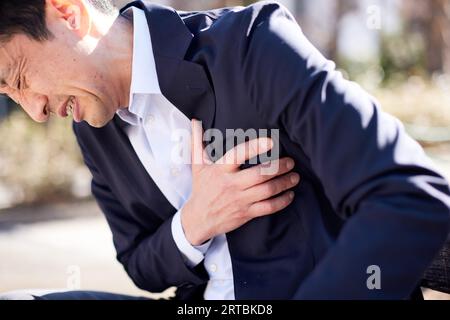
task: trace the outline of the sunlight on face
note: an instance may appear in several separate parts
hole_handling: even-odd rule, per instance
[[[76,122],[85,121],[96,128],[106,125],[113,117],[118,108],[126,105],[127,99],[121,98],[128,96],[122,84],[124,77],[111,67],[111,61],[115,58],[114,53],[121,54],[120,58],[126,61],[131,54],[126,50],[115,50],[112,54],[108,47],[107,35],[117,17],[106,17],[95,12],[85,2],[61,0],[47,1],[46,10],[47,27],[53,36],[48,40],[40,42],[21,34],[16,35],[0,46],[0,92],[6,94],[22,106],[25,111],[37,122],[46,122],[51,113],[64,118],[71,114]],[[125,75],[129,68],[126,62],[123,69]]]

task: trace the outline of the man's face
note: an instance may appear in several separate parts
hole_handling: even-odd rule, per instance
[[[103,126],[112,119],[119,106],[119,100],[113,86],[109,83],[111,79],[109,68],[104,66],[96,53],[92,44],[95,40],[86,36],[88,26],[82,24],[87,22],[83,12],[86,8],[71,8],[55,7],[53,0],[50,9],[47,3],[47,25],[54,37],[41,42],[34,40],[22,34],[16,35],[8,42],[0,45],[0,79],[4,79],[4,83],[0,84],[0,93],[6,94],[22,106],[25,111],[37,122],[43,122],[47,121],[51,113],[61,117],[67,117],[72,109],[75,122],[86,121],[91,125],[97,127]]]

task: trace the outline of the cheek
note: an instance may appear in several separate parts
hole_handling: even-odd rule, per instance
[[[65,84],[66,84],[68,80],[73,79],[76,74],[79,73],[74,66],[61,60],[60,56],[50,56],[44,60],[42,58],[36,59],[32,65],[30,63],[30,81],[32,80],[35,86],[42,88],[59,88]]]
[[[50,94],[52,89],[54,90],[60,82],[57,75],[46,67],[42,67],[33,71],[32,71],[27,75],[26,80],[26,84],[28,88],[34,92],[45,94]]]

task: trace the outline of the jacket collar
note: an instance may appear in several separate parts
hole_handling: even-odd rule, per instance
[[[177,12],[171,8],[164,6],[153,4],[146,1],[136,1],[130,3],[120,10],[123,12],[129,7],[134,6],[144,10],[150,31],[158,78],[162,94],[190,119],[194,118],[203,121],[204,130],[210,129],[213,125],[216,107],[214,91],[203,66],[184,59],[187,51],[193,38],[193,35]]]

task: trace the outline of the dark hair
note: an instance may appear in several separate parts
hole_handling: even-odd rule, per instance
[[[46,25],[45,16],[45,0],[0,0],[0,41],[8,41],[13,35],[21,33],[39,41],[45,40],[51,38],[51,34]],[[91,5],[100,12],[108,15],[115,12],[115,8],[111,0],[87,0]]]

